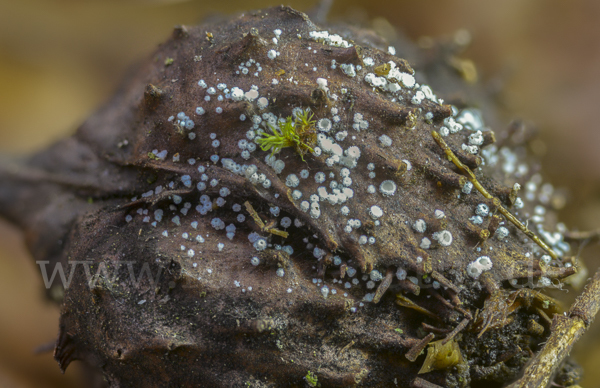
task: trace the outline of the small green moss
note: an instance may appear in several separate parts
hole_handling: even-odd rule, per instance
[[[158,159],[156,155],[151,152],[148,153],[148,158],[152,160],[156,160]]]
[[[165,66],[169,66],[173,64],[174,60],[173,58],[167,57],[164,62]]]
[[[399,328],[396,328],[394,329],[397,333],[402,334],[403,334],[403,330]]]
[[[305,377],[305,379],[310,386],[313,387],[317,387],[318,385],[318,379],[316,375],[313,372],[309,371],[308,371]]]
[[[272,134],[263,133],[257,141],[263,151],[271,151],[271,155],[278,153],[284,148],[293,147],[304,161],[304,155],[309,152],[313,153],[313,148],[316,143],[316,130],[314,126],[315,121],[312,120],[313,114],[308,109],[296,115],[295,120],[290,116],[286,118],[285,123],[280,123],[277,128],[269,124],[269,128]]]

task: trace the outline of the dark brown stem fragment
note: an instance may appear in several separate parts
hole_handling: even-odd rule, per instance
[[[373,299],[373,303],[376,304],[378,303],[391,284],[393,279],[394,272],[392,268],[388,268],[385,277],[377,289],[377,290]]]
[[[446,278],[440,273],[434,270],[431,274],[432,278],[433,278],[439,282],[442,286],[451,290],[458,294],[460,293],[460,289],[449,280]]]
[[[429,343],[430,342],[434,339],[435,335],[433,333],[429,333],[429,334],[412,347],[405,355],[405,356],[409,361],[414,362]]]
[[[449,333],[447,337],[443,340],[441,344],[444,345],[451,340],[459,333],[464,329],[466,328],[470,321],[468,318],[464,318],[451,333]]]

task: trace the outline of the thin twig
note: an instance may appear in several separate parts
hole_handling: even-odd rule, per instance
[[[387,270],[385,277],[377,289],[377,290],[373,299],[373,303],[375,304],[379,303],[380,300],[383,295],[387,290],[391,284],[392,282],[394,273],[391,267]]]
[[[244,204],[248,212],[262,231],[263,230],[265,226],[264,222],[261,219],[258,214],[253,207],[247,200]]]
[[[509,388],[534,388],[547,387],[555,373],[561,365],[563,360],[570,352],[573,346],[581,337],[593,321],[600,307],[600,267],[591,281],[587,284],[582,293],[571,307],[568,313],[564,315],[555,314],[551,328],[551,333],[543,348],[526,368],[521,379],[509,386]]]
[[[453,162],[459,170],[466,174],[468,178],[474,186],[485,198],[493,200],[498,209],[505,217],[543,249],[554,259],[558,259],[558,255],[544,242],[540,239],[510,212],[505,208],[502,205],[500,200],[492,195],[482,186],[468,166],[462,163],[438,133],[432,130],[432,136],[445,153],[449,160]]]
[[[421,353],[434,338],[436,336],[432,333],[429,333],[427,336],[422,339],[409,350],[405,355],[406,358],[411,362],[415,362],[418,357]]]
[[[347,344],[338,352],[338,356],[339,356],[348,349],[355,344],[355,341],[353,340]]]
[[[267,225],[263,222],[258,214],[250,203],[247,200],[244,204],[248,212],[253,219],[262,231],[276,235],[286,238],[289,236],[288,232],[282,231],[271,227],[271,224]]]
[[[396,299],[395,303],[400,306],[412,309],[417,311],[432,318],[440,320],[439,316],[420,306],[415,303],[400,293],[396,295]]]
[[[466,328],[470,321],[468,318],[464,318],[454,330],[446,336],[446,338],[442,341],[441,345],[444,345],[451,340],[459,333],[464,329]]]
[[[569,241],[593,240],[598,239],[600,238],[600,228],[592,231],[581,232],[575,231],[568,231],[564,233],[564,236],[565,240]]]
[[[433,272],[432,270],[431,276],[440,283],[443,287],[448,288],[455,292],[457,294],[459,294],[461,290],[449,280],[446,278],[440,273],[434,270]]]

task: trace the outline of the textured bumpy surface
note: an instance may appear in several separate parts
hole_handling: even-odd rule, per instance
[[[58,264],[75,271],[64,295],[55,356],[63,369],[76,359],[98,367],[111,387],[205,386],[210,387],[364,386],[435,387],[501,386],[515,378],[548,334],[549,320],[560,309],[553,300],[530,288],[555,285],[576,271],[551,208],[552,186],[542,184],[535,160],[527,155],[527,130],[518,124],[496,135],[483,123],[481,110],[466,107],[460,80],[442,60],[410,59],[417,72],[401,56],[416,52],[411,46],[393,48],[369,31],[341,27],[321,28],[297,11],[283,7],[248,13],[221,23],[178,29],[136,73],[109,104],[84,123],[75,135],[3,174],[11,189],[0,189],[0,211],[25,229],[35,260],[49,260],[48,273]],[[61,283],[56,275],[50,295],[60,300]],[[438,96],[424,83],[441,84]],[[281,151],[271,142],[283,138]]]

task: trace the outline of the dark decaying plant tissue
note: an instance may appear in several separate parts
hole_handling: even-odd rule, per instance
[[[538,162],[527,150],[533,131],[518,121],[503,130],[490,99],[478,85],[468,84],[456,65],[460,43],[441,41],[426,51],[400,39],[389,43],[369,30],[343,25],[315,25],[306,14],[281,6],[194,27],[181,27],[127,80],[112,100],[83,124],[74,135],[25,160],[5,162],[0,170],[0,213],[23,229],[30,250],[48,284],[48,295],[62,306],[55,357],[63,371],[76,359],[95,367],[110,387],[162,387],[166,386],[253,387],[451,387],[576,385],[579,369],[564,357],[595,316],[598,281],[595,277],[568,314],[542,291],[577,273],[577,264],[552,207],[552,186],[543,184]]]

